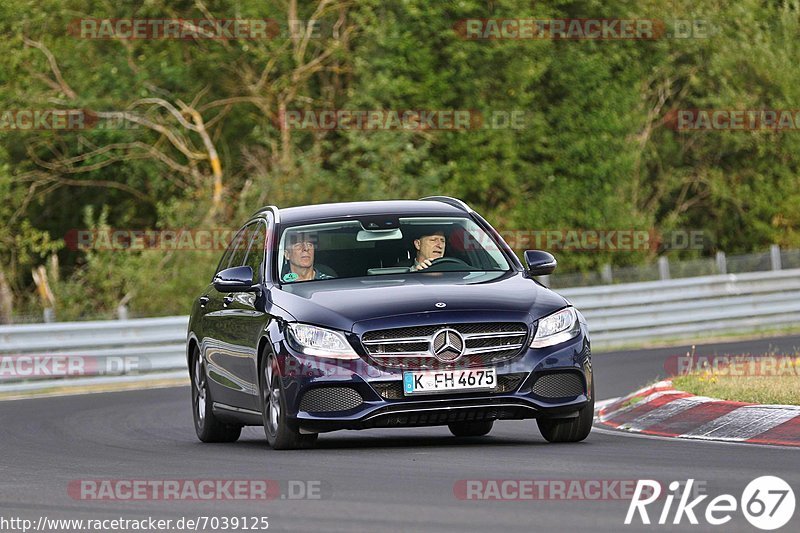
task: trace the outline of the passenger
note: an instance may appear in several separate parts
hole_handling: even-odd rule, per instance
[[[282,281],[287,282],[330,279],[334,277],[322,272],[314,266],[316,244],[312,238],[307,234],[298,233],[287,237],[285,242],[284,255],[285,259],[288,263],[288,269],[283,272],[281,277]]]

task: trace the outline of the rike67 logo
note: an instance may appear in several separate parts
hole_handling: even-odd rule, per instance
[[[731,494],[722,494],[705,503],[705,510],[701,513],[702,505],[709,495],[699,495],[690,500],[694,479],[688,479],[685,484],[674,480],[669,485],[669,491],[663,499],[663,506],[659,515],[653,517],[658,525],[672,524],[679,525],[684,518],[692,525],[699,525],[698,516],[705,519],[705,523],[716,526],[723,525],[731,521],[733,514],[740,510],[750,524],[761,530],[775,530],[787,524],[794,514],[796,501],[793,490],[787,482],[777,476],[762,476],[751,481],[745,488],[738,500]],[[651,524],[651,518],[647,508],[662,498],[661,484],[654,480],[638,480],[624,523],[628,525],[632,524],[637,515],[642,524]],[[656,504],[649,511],[658,511]],[[673,503],[677,498],[678,502],[673,511]],[[678,492],[682,486],[682,493]]]

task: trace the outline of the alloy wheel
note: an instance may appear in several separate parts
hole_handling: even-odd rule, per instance
[[[195,359],[194,372],[194,377],[196,392],[195,406],[198,419],[201,423],[205,421],[206,411],[206,380],[204,371],[200,356],[198,355]]]
[[[264,403],[267,412],[266,414],[268,429],[271,435],[277,435],[281,412],[280,397],[280,392],[279,388],[275,382],[274,361],[270,358],[264,366],[264,382],[265,386],[263,387]]]

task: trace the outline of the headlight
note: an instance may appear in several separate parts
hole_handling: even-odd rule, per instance
[[[539,320],[538,326],[534,337],[530,345],[533,348],[539,348],[551,346],[567,341],[577,336],[580,332],[580,328],[577,313],[573,307],[568,307]]]
[[[342,333],[335,331],[306,324],[290,323],[288,328],[291,338],[302,353],[314,356],[335,358],[336,359],[358,359],[359,357],[354,351]]]

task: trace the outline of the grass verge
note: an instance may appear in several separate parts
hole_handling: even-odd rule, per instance
[[[705,371],[672,378],[674,388],[697,395],[726,400],[762,404],[789,405],[800,405],[800,375],[765,376],[720,376]]]

